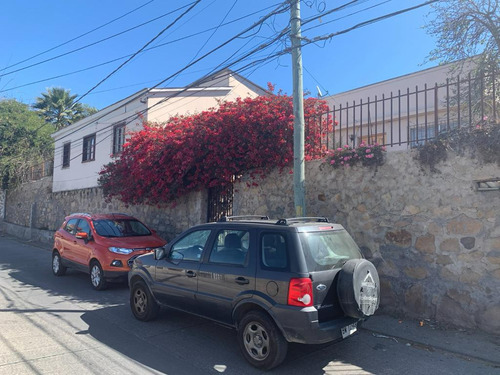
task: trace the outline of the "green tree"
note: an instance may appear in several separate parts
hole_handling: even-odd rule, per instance
[[[0,178],[3,189],[10,187],[21,181],[24,173],[33,166],[51,159],[53,155],[53,142],[50,134],[54,132],[55,128],[52,124],[45,123],[28,105],[12,100],[2,100],[0,103]]]
[[[56,130],[59,130],[87,116],[97,112],[97,109],[80,103],[75,102],[77,95],[71,95],[70,91],[59,87],[49,88],[46,93],[42,93],[40,97],[36,98],[36,102],[33,106],[38,112],[41,117],[47,122],[53,124]]]

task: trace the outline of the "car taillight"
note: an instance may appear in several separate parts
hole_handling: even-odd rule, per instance
[[[292,278],[289,283],[288,300],[288,305],[304,307],[311,306],[313,305],[312,282],[311,278]]]

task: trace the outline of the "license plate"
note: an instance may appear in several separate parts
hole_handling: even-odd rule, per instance
[[[351,335],[357,331],[357,323],[354,323],[347,326],[341,328],[342,338],[346,339],[345,338]]]

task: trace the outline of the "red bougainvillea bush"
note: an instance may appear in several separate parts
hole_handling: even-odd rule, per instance
[[[240,99],[233,102],[224,102],[217,108],[191,116],[171,118],[166,124],[145,124],[143,130],[132,134],[131,138],[125,146],[120,158],[104,167],[100,174],[99,181],[108,199],[115,197],[128,204],[147,204],[156,205],[175,201],[175,199],[191,191],[218,186],[225,186],[246,172],[251,170],[262,175],[274,168],[283,168],[293,162],[293,121],[292,98],[286,95],[271,95],[254,98]],[[325,102],[314,98],[304,100],[306,126],[305,155],[308,160],[323,157],[325,151],[321,144],[321,139],[331,127],[331,122],[320,115],[329,110]]]

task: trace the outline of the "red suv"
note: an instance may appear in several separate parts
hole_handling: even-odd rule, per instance
[[[64,222],[60,228],[55,234],[52,255],[52,271],[57,276],[64,275],[68,267],[74,268],[90,274],[91,283],[94,289],[99,290],[105,289],[109,280],[125,280],[132,263],[136,257],[163,246],[167,243],[153,231],[149,229],[141,222],[135,218],[126,214],[119,214],[115,213],[101,214],[75,213],[66,217]]]

